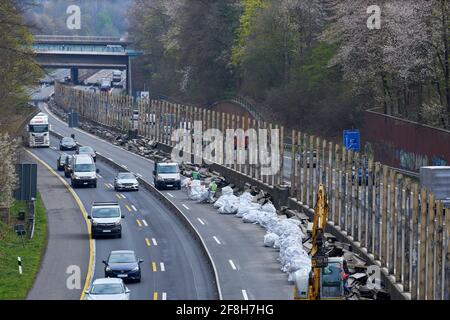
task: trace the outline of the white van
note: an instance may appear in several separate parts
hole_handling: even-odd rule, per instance
[[[87,155],[74,155],[71,160],[70,168],[71,172],[70,176],[71,178],[71,186],[75,188],[79,186],[93,186],[95,189],[97,186],[97,174],[99,171],[96,167],[94,160],[91,156]]]

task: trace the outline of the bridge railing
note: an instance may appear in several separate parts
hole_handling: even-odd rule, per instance
[[[269,152],[262,153],[251,145],[240,145],[239,150],[244,152],[244,162],[237,162],[236,150],[231,161],[222,165],[230,170],[276,190],[284,182],[285,166],[290,166],[290,197],[287,204],[308,210],[312,208],[319,184],[326,185],[329,202],[329,226],[357,248],[385,273],[389,282],[405,296],[414,299],[449,300],[450,276],[450,210],[425,189],[421,189],[418,183],[361,154],[348,151],[342,146],[311,135],[293,130],[288,134],[292,143],[289,159],[284,157],[284,128],[275,124],[199,108],[155,100],[147,101],[136,101],[132,97],[93,93],[76,90],[67,86],[57,85],[55,89],[55,98],[58,105],[66,110],[73,108],[83,117],[100,124],[125,131],[132,128],[131,116],[133,110],[139,110],[140,118],[137,127],[139,135],[174,148],[176,143],[171,138],[172,132],[182,124],[190,123],[192,130],[194,121],[201,121],[200,130],[217,129],[223,132],[230,129],[256,130],[265,129],[269,132],[267,140],[270,144],[277,141]],[[266,157],[280,164],[280,170],[273,174],[265,174],[260,160],[255,164],[249,160],[255,156],[262,161]],[[214,159],[194,147],[193,154],[214,163]],[[217,152],[224,152],[226,145]],[[272,136],[272,131],[280,134]],[[266,142],[259,139],[259,144]]]
[[[40,42],[38,41],[45,42],[43,41],[60,42],[71,42],[69,41],[78,42],[110,42],[114,43],[119,42],[125,42],[125,40],[119,37],[97,36],[75,36],[53,35],[34,35],[33,37],[35,41]]]

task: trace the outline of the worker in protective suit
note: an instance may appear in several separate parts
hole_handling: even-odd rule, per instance
[[[216,180],[212,180],[210,184],[209,183],[208,193],[209,191],[208,198],[211,203],[214,202],[214,196],[217,190],[217,185],[215,181]]]

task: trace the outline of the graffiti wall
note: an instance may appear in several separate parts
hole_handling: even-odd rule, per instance
[[[361,129],[363,143],[370,147],[374,155],[375,160],[397,168],[410,171],[419,172],[420,167],[429,165],[438,166],[450,165],[450,131],[439,129],[394,117],[382,114],[372,110],[373,111],[366,111],[365,116],[364,124]]]

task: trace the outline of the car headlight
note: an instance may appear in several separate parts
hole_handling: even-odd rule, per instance
[[[157,178],[158,181],[164,181],[164,178],[159,176]]]
[[[110,270],[111,272],[111,268],[107,266],[106,265],[105,271],[109,272]]]
[[[139,271],[139,266],[137,266],[133,269],[131,270],[134,272]]]
[[[120,226],[121,225],[121,221],[119,221],[115,222],[116,227],[117,226]]]
[[[80,179],[80,177],[76,175],[74,175],[73,178],[76,179]]]

